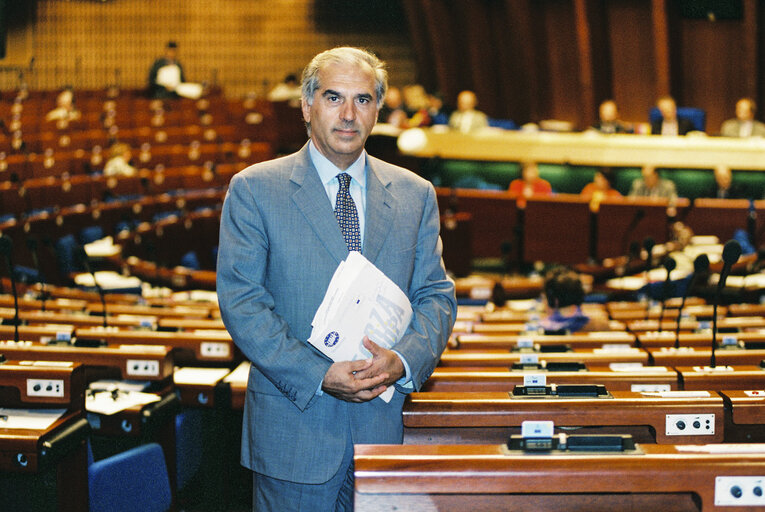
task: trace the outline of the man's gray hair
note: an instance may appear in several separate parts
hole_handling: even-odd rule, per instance
[[[375,88],[377,107],[381,108],[388,86],[388,75],[383,61],[367,50],[351,47],[337,47],[317,54],[305,68],[302,77],[302,95],[308,105],[312,104],[315,92],[320,88],[319,79],[319,71],[330,64],[343,64],[368,65],[375,74]]]

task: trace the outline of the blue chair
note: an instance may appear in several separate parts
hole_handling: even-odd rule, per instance
[[[493,127],[501,128],[507,130],[518,130],[518,126],[512,119],[508,119],[488,118],[488,126]]]
[[[702,109],[694,107],[677,107],[677,118],[687,119],[692,123],[695,131],[705,131],[706,119],[706,112]],[[649,122],[652,123],[656,122],[662,118],[662,115],[657,107],[652,107],[649,113]]]
[[[89,452],[88,482],[89,490],[89,512],[166,512],[172,506],[172,495],[163,451],[158,443],[148,443],[125,451],[98,461],[92,462],[92,451],[88,444]]]
[[[186,488],[201,466],[202,461],[203,417],[201,409],[187,409],[176,415],[175,420],[176,444],[177,490],[181,491]]]

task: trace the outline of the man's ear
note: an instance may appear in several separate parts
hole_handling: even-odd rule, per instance
[[[310,123],[310,115],[311,105],[308,104],[305,98],[301,98],[301,107],[304,121],[307,123]]]

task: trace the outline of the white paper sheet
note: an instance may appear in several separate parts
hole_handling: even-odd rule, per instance
[[[206,368],[184,367],[175,369],[173,376],[175,384],[198,385],[213,385],[225,377],[229,372],[228,368]]]
[[[21,429],[44,430],[48,428],[66,412],[66,409],[20,409],[0,408],[0,429]]]

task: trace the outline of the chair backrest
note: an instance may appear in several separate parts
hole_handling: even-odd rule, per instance
[[[706,119],[706,113],[704,109],[693,107],[677,107],[677,117],[680,118],[689,120],[696,131],[705,131]],[[649,122],[653,123],[661,119],[662,117],[661,113],[657,107],[652,107],[649,113]]]
[[[164,512],[170,509],[172,502],[171,490],[164,455],[159,444],[150,442],[95,462],[89,465],[88,474],[90,512]]]

